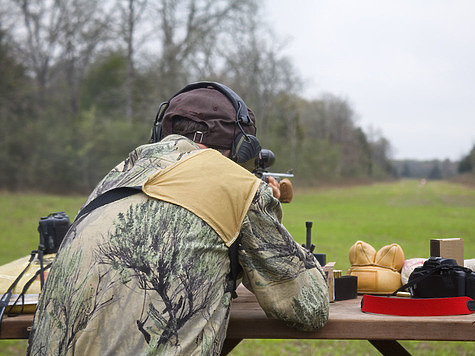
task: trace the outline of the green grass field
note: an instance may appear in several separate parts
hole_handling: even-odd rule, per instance
[[[429,239],[436,238],[459,237],[464,238],[465,258],[475,258],[475,188],[441,181],[430,182],[424,186],[413,180],[404,180],[389,183],[334,189],[297,190],[293,202],[284,206],[284,224],[299,243],[304,243],[306,235],[305,221],[313,221],[312,242],[316,244],[318,252],[327,253],[327,261],[335,261],[337,269],[345,270],[349,267],[348,250],[359,239],[371,244],[377,249],[394,242],[400,244],[407,258],[429,256]],[[48,195],[25,195],[0,193],[0,240],[2,244],[0,251],[0,265],[26,255],[38,246],[38,219],[53,211],[65,211],[72,219],[86,197],[64,197]],[[232,351],[231,355],[374,355],[380,354],[366,341],[301,340],[245,340]],[[475,343],[402,341],[403,345],[414,355],[471,355],[475,349]],[[24,355],[27,341],[5,340],[0,342],[0,355]]]

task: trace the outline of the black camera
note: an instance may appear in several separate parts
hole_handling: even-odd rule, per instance
[[[40,241],[39,245],[38,250],[43,251],[44,254],[49,254],[57,252],[68,230],[71,225],[69,217],[66,213],[62,212],[56,212],[48,215],[48,216],[40,218],[39,223],[38,229],[40,236]]]
[[[438,257],[431,257],[424,262],[423,266],[415,268],[409,277],[408,284],[411,285],[409,289],[413,297],[422,298],[435,298],[450,297],[467,296],[475,300],[475,274],[469,269],[458,265],[454,259]]]

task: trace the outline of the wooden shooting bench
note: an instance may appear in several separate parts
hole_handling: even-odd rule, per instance
[[[361,312],[360,307],[361,298],[335,302],[330,304],[330,317],[325,327],[315,332],[305,332],[289,328],[279,321],[268,319],[258,304],[254,295],[242,286],[237,289],[238,297],[233,302],[227,337],[221,355],[226,355],[244,339],[316,339],[367,340],[384,355],[406,355],[410,354],[396,340],[455,341],[475,341],[475,314],[451,316],[432,317],[410,317],[369,314]],[[0,339],[24,339],[28,337],[33,318],[32,313],[15,317],[4,317],[1,328]]]

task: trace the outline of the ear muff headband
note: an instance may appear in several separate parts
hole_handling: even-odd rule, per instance
[[[150,143],[154,143],[159,142],[162,138],[162,126],[161,122],[163,119],[164,112],[165,112],[169,105],[169,101],[167,102],[162,102],[160,105],[158,110],[154,121],[154,125],[152,131],[152,135],[150,141]]]

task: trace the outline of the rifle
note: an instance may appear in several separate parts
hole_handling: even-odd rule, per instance
[[[269,172],[268,168],[272,166],[275,161],[275,155],[271,150],[267,149],[262,149],[256,159],[256,167],[253,172],[257,177],[267,182],[267,177],[274,177],[278,182],[283,178],[290,178],[294,177],[291,169],[285,173],[279,173]]]
[[[253,172],[254,175],[259,178],[268,183],[268,178],[271,177],[275,178],[280,184],[280,192],[281,194],[279,200],[283,203],[290,203],[293,197],[293,189],[292,184],[288,178],[295,177],[290,169],[287,173],[279,173],[269,172],[268,169],[275,161],[275,157],[274,153],[270,150],[266,149],[262,149],[256,159],[255,164],[256,167]]]

